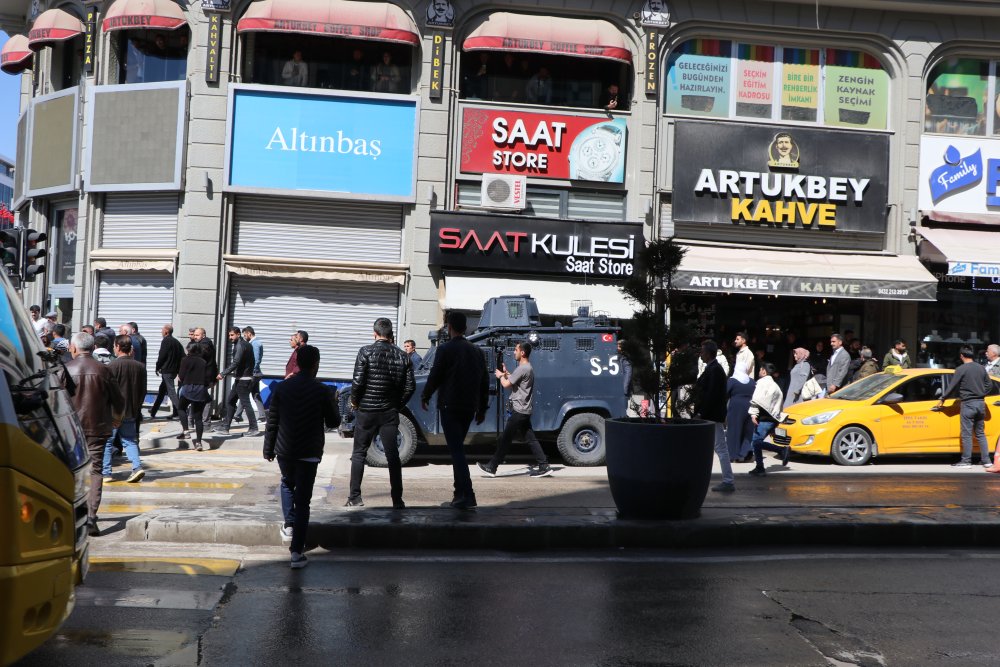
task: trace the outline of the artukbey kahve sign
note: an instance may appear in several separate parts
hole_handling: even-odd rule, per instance
[[[884,233],[886,226],[889,136],[859,132],[749,124],[732,124],[698,121],[678,121],[676,125],[673,161],[674,166],[673,217],[676,222],[689,222],[818,230]]]
[[[765,266],[760,274],[741,274],[686,270],[682,267],[675,275],[672,286],[680,291],[725,292],[766,295],[861,299],[934,301],[936,297],[936,283],[928,281],[896,280],[891,278],[881,279],[856,279],[832,277],[808,276],[796,277],[767,274]]]
[[[954,136],[922,136],[921,141],[919,195],[919,208],[923,211],[934,211],[958,214],[1000,214],[1000,140],[991,138],[966,138]]]
[[[428,264],[443,267],[521,273],[558,274],[572,276],[587,276],[605,280],[624,279],[634,274],[636,251],[644,242],[642,224],[581,222],[509,215],[444,212],[432,212]]]
[[[467,173],[518,174],[539,178],[623,183],[624,179],[627,132],[626,119],[603,116],[565,115],[526,112],[504,109],[467,108],[463,109],[460,170]]]

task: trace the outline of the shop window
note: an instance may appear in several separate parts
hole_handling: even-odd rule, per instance
[[[82,72],[83,48],[84,37],[78,37],[64,42],[55,42],[46,47],[50,55],[50,83],[52,92],[63,90],[78,85]]]
[[[170,31],[140,30],[120,31],[115,38],[117,54],[119,83],[149,83],[182,80],[186,79],[190,32],[186,26]]]
[[[518,103],[581,108],[604,108],[612,97],[617,99],[617,111],[628,111],[633,77],[631,66],[617,61],[598,59],[585,59],[536,53],[519,53],[477,50],[462,53],[460,68],[460,94],[461,98],[507,103]]]
[[[879,61],[871,55],[859,51],[836,49],[815,49],[764,45],[709,39],[694,39],[681,43],[668,57],[666,79],[665,111],[669,114],[711,117],[810,122],[831,126],[865,129],[886,129],[888,125],[889,77]]]
[[[413,50],[409,45],[346,39],[334,39],[306,34],[248,33],[246,37],[246,55],[244,61],[244,81],[249,83],[404,94],[408,94],[412,91],[411,74]]]
[[[989,61],[960,58],[953,58],[940,63],[933,68],[929,77],[925,108],[925,131],[938,133],[977,136],[1000,134],[1000,121],[996,104],[991,104],[990,100],[996,100],[996,64]]]
[[[527,189],[527,207],[520,214],[529,216],[609,222],[625,222],[626,206],[625,194],[621,192],[585,190],[562,190],[529,185]],[[458,186],[458,208],[481,208],[481,184],[477,182],[460,182]]]

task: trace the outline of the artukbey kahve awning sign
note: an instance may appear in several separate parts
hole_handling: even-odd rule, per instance
[[[447,212],[432,212],[428,264],[442,267],[517,273],[537,273],[596,278],[603,281],[624,279],[634,274],[636,252],[644,242],[642,224],[582,222],[521,216]]]
[[[765,125],[733,124],[699,121],[677,121],[673,157],[674,170],[673,215],[675,221],[833,231],[884,233],[886,227],[889,139],[886,135],[857,132]]]

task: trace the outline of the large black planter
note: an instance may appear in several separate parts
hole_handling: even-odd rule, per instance
[[[605,425],[607,473],[611,492],[620,516],[624,518],[689,519],[698,517],[710,484],[714,452],[715,424],[704,420],[689,420],[659,424],[630,419],[607,419]]]

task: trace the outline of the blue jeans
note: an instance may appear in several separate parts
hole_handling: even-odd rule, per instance
[[[440,409],[441,424],[452,461],[454,478],[454,488],[456,498],[474,495],[470,473],[464,450],[464,442],[474,416],[474,411],[460,411],[445,409]]]
[[[310,462],[279,456],[277,460],[281,474],[280,494],[285,527],[292,526],[293,534],[290,552],[303,553],[310,516],[310,505],[313,488],[319,462]]]
[[[724,483],[732,484],[734,479],[726,436],[725,425],[719,422],[715,422],[715,451],[719,459],[721,469]]]
[[[765,442],[765,438],[773,431],[777,424],[774,422],[759,422],[755,429],[752,441],[753,451],[756,467],[763,468],[763,461],[762,450],[766,450],[778,453],[782,452],[784,448],[774,444]]]
[[[109,477],[112,473],[112,454],[116,437],[120,437],[124,451],[132,465],[132,471],[138,470],[141,466],[138,442],[138,428],[136,419],[125,419],[118,428],[114,430],[111,437],[107,440],[104,449],[102,474]]]

